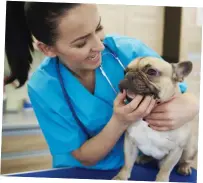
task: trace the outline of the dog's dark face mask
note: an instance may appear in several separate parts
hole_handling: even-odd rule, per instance
[[[125,90],[127,91],[127,95],[126,98],[128,101],[128,102],[132,101],[133,97],[132,97],[134,93],[134,95],[150,96],[154,96],[155,99],[159,99],[159,91],[155,86],[150,80],[150,75],[152,78],[154,74],[155,75],[159,74],[158,71],[154,70],[155,69],[150,69],[150,67],[149,65],[142,69],[143,70],[135,69],[136,70],[126,68],[124,75],[125,73],[125,78],[120,82],[119,86],[121,93],[124,89]],[[131,93],[132,95],[130,95]]]

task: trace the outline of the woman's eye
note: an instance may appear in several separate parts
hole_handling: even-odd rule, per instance
[[[101,24],[96,30],[96,32],[103,30],[103,26]]]
[[[159,71],[158,71],[155,69],[149,69],[147,72],[148,75],[153,76],[158,76],[159,75]]]
[[[85,46],[86,45],[86,41],[84,41],[84,42],[76,45],[77,48],[81,48]],[[102,30],[103,30],[103,26],[100,25],[96,30],[96,32],[98,32]]]
[[[78,48],[83,48],[81,47],[85,46],[86,42],[82,42],[84,43],[81,43],[75,46]]]

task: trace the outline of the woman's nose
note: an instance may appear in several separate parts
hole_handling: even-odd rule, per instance
[[[101,38],[99,36],[95,36],[94,41],[94,46],[92,47],[92,51],[99,51],[99,52],[103,50],[105,49],[103,48],[105,48]]]

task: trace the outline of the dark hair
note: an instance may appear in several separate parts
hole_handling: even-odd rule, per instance
[[[10,78],[5,81],[5,84],[8,84],[12,82],[17,79],[19,82],[19,87],[23,86],[27,80],[30,68],[33,60],[32,58],[33,46],[33,42],[32,35],[38,40],[48,45],[54,45],[58,35],[57,31],[58,21],[68,10],[74,7],[80,5],[75,3],[62,3],[40,2],[31,2],[11,1],[7,1],[6,16],[6,21],[5,44],[5,50],[8,62],[11,72]]]

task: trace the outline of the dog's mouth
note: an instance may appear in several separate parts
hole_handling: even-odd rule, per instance
[[[158,100],[159,98],[159,91],[150,81],[145,78],[147,77],[143,77],[139,75],[135,74],[135,78],[134,76],[132,80],[132,76],[130,77],[126,77],[120,82],[119,87],[121,92],[123,92],[124,89],[126,92],[126,98],[128,102],[131,102],[137,95],[141,95],[145,97],[146,96],[152,96],[156,99]]]
[[[153,92],[149,93],[143,92],[144,93],[140,92],[134,92],[129,89],[124,89],[121,91],[125,90],[126,92],[126,99],[129,103],[130,102],[138,95],[141,95],[145,97],[147,96],[151,96],[158,101],[159,101],[159,97],[158,94]]]
[[[137,94],[136,94],[128,89],[126,91],[126,98],[128,102],[130,102],[135,98]]]

